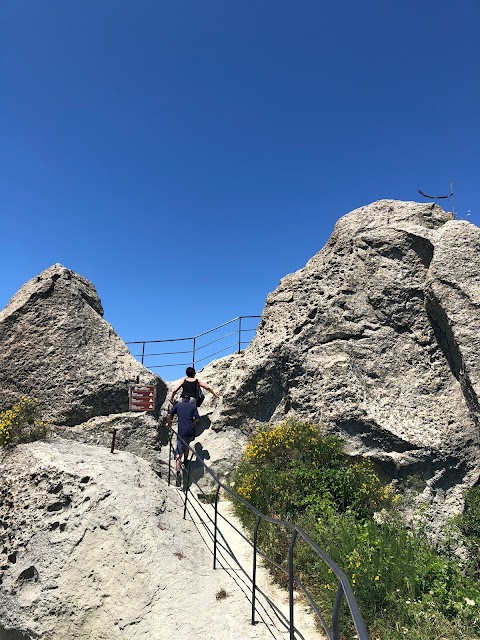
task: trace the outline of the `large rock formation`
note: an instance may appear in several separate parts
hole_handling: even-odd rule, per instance
[[[268,625],[250,625],[248,600],[240,588],[236,589],[229,572],[213,570],[211,551],[200,541],[197,517],[183,520],[182,501],[176,490],[157,477],[145,461],[131,453],[118,452],[113,455],[107,449],[69,441],[55,440],[21,445],[10,451],[0,453],[0,529],[2,533],[0,552],[0,640],[114,640],[118,638],[130,640],[208,638],[273,638]],[[223,602],[218,593],[229,594]]]
[[[275,292],[268,296],[257,335],[242,355],[232,358],[228,374],[223,366],[217,378],[214,364],[202,372],[222,393],[222,405],[211,415],[214,429],[240,428],[248,433],[255,425],[293,415],[313,420],[347,439],[349,452],[369,456],[378,461],[390,478],[418,473],[428,485],[425,494],[444,516],[461,507],[461,491],[478,481],[480,469],[479,427],[480,320],[477,314],[480,303],[480,230],[469,223],[455,220],[436,205],[384,200],[354,211],[339,220],[326,246],[302,269],[283,278]]]
[[[64,425],[77,425],[94,417],[128,411],[128,385],[137,382],[156,385],[159,407],[165,399],[166,387],[162,380],[139,364],[113,329],[103,318],[103,309],[95,287],[86,279],[57,263],[26,283],[0,313],[0,410],[10,408],[22,395],[38,397],[44,406],[45,412],[54,423]]]

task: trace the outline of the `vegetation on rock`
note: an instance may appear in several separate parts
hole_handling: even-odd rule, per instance
[[[372,463],[366,459],[351,458],[343,451],[344,443],[335,436],[322,434],[318,426],[306,422],[287,420],[279,424],[263,427],[250,440],[231,483],[235,491],[263,513],[296,523],[314,539],[340,567],[349,579],[372,639],[393,640],[400,638],[423,639],[471,639],[480,637],[480,583],[474,573],[472,561],[462,563],[454,552],[454,545],[449,543],[463,534],[466,547],[478,553],[480,494],[472,490],[467,499],[465,515],[455,524],[441,548],[433,548],[420,524],[407,529],[400,513],[405,498],[389,484],[382,482]],[[309,546],[300,540],[296,543],[294,561],[295,571],[324,612],[331,612],[337,589],[336,578]],[[289,530],[262,521],[258,533],[260,550],[285,568],[290,540]],[[235,509],[245,526],[251,528],[256,518],[244,505],[236,500]],[[342,626],[349,625],[349,615],[344,607]],[[274,570],[280,582],[285,580],[284,573]]]
[[[48,433],[49,424],[42,417],[39,401],[35,398],[22,397],[20,401],[14,405],[12,409],[0,412],[0,446],[12,445],[22,443],[30,442],[45,438]]]
[[[477,486],[467,491],[465,495],[465,507],[464,512],[461,516],[457,518],[457,524],[464,537],[465,544],[469,552],[469,559],[468,570],[471,575],[480,580],[480,486]]]

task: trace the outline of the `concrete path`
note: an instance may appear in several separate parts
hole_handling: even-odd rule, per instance
[[[212,578],[224,585],[217,595],[218,606],[210,611],[210,622],[212,631],[217,625],[214,618],[219,614],[232,620],[232,636],[214,634],[217,639],[238,638],[289,640],[289,609],[288,592],[273,583],[267,570],[258,561],[257,574],[257,599],[255,607],[255,625],[251,624],[252,610],[251,603],[252,581],[252,547],[239,531],[243,528],[234,514],[231,503],[225,499],[221,499],[219,503],[217,559],[217,569],[211,571]],[[207,578],[213,565],[213,534],[214,508],[196,499],[196,491],[191,491],[186,520],[194,526],[202,543],[211,554],[211,565],[205,569],[202,580]],[[316,630],[315,621],[316,616],[306,602],[295,593],[294,623],[297,630],[295,636],[296,640],[322,640],[325,636]],[[172,499],[183,513],[183,492],[171,486]],[[184,639],[177,635],[178,640]]]

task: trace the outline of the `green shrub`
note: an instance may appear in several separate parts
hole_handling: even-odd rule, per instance
[[[452,558],[438,554],[422,533],[407,530],[396,515],[381,524],[370,518],[360,521],[351,514],[335,514],[328,517],[315,520],[307,516],[298,522],[342,569],[349,580],[360,608],[370,629],[394,631],[398,626],[411,630],[421,624],[418,619],[424,617],[439,628],[451,629],[455,627],[480,633],[479,607],[480,599],[480,584],[463,576],[459,564]],[[332,607],[337,583],[325,563],[317,562],[312,570],[312,562],[301,556],[307,552],[302,546],[297,562],[307,574],[306,583],[311,585],[317,599]],[[419,628],[419,638],[423,634]]]
[[[382,483],[369,460],[349,458],[343,451],[343,443],[339,438],[323,434],[316,426],[306,422],[287,420],[279,424],[262,428],[250,440],[232,482],[233,488],[262,513],[295,522],[317,542],[345,573],[351,584],[372,640],[397,640],[402,637],[417,640],[480,639],[480,582],[462,574],[463,568],[454,554],[440,553],[429,543],[420,523],[416,530],[408,530],[402,522],[397,505],[399,498],[390,486]],[[299,536],[295,546],[294,561],[295,573],[306,586],[327,618],[331,615],[337,588],[336,576]],[[286,569],[291,530],[262,521],[258,530],[258,543],[262,552]],[[478,549],[480,494],[473,490],[468,496],[461,531]],[[237,500],[233,506],[246,527],[251,528],[257,517]],[[348,612],[345,605],[342,609],[342,627],[353,637]],[[272,570],[279,583],[286,584],[285,575],[277,569]],[[382,508],[381,520],[372,516]],[[411,495],[412,487],[407,487],[407,493]]]
[[[12,409],[0,412],[0,446],[10,445],[38,440],[47,437],[49,424],[42,419],[39,401],[35,398],[31,398],[23,397],[19,402],[14,405]]]
[[[465,543],[469,553],[469,567],[472,574],[480,579],[480,487],[477,486],[468,490],[465,494],[465,505],[464,512],[457,520],[458,525],[463,535]]]
[[[247,445],[242,460],[233,478],[235,491],[263,513],[278,515],[284,519],[295,520],[302,513],[322,514],[331,510],[338,512],[352,511],[361,518],[394,501],[395,495],[390,486],[383,486],[369,459],[352,459],[343,452],[344,443],[336,436],[322,434],[318,427],[307,422],[288,419],[281,423],[260,428]],[[238,510],[243,512],[245,519],[249,517],[247,512],[239,505]]]

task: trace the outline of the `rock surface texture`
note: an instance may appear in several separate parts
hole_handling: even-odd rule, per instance
[[[213,429],[248,431],[258,424],[294,416],[312,420],[347,439],[349,453],[371,456],[392,479],[418,473],[426,483],[425,495],[441,520],[462,507],[462,491],[478,482],[480,467],[479,429],[480,337],[480,230],[468,222],[457,221],[436,205],[384,200],[356,210],[340,219],[325,247],[300,270],[283,278],[276,290],[268,296],[257,335],[242,355],[233,357],[228,373],[222,366],[217,377],[214,363],[202,372],[222,395],[222,401],[211,417]]]
[[[212,569],[212,554],[202,542],[191,518],[182,519],[183,509],[178,491],[156,476],[146,461],[128,452],[111,453],[105,448],[56,439],[17,446],[14,450],[1,453],[0,516],[2,535],[0,578],[0,640],[114,640],[118,638],[129,640],[185,640],[196,637],[228,639],[233,638],[257,639],[280,638],[285,634],[275,634],[264,624],[251,626],[248,596],[235,586],[228,572]]]
[[[40,398],[46,413],[55,424],[71,426],[80,424],[94,417],[128,411],[128,385],[137,382],[156,385],[159,407],[165,399],[166,387],[163,381],[138,363],[110,325],[103,318],[103,309],[95,287],[86,279],[57,263],[26,283],[0,313],[0,409],[10,408],[22,395]]]

